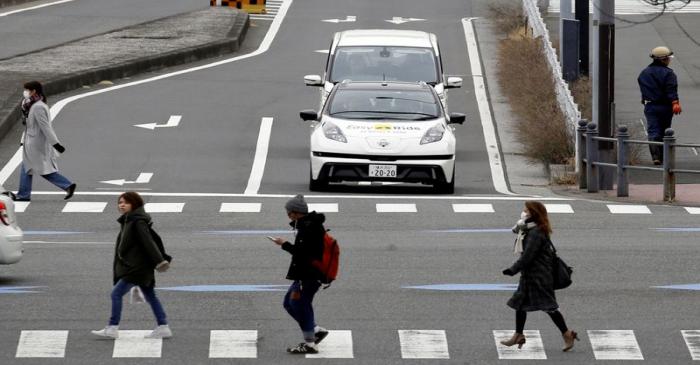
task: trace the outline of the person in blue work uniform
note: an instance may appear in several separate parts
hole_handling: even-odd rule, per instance
[[[668,67],[674,54],[669,48],[661,46],[653,49],[650,56],[654,61],[639,74],[638,81],[642,97],[641,101],[644,106],[644,112],[647,122],[648,140],[662,142],[665,130],[671,127],[672,117],[681,113],[682,110],[677,91],[678,87],[677,78],[673,70]],[[654,165],[660,165],[663,161],[663,147],[659,145],[650,145],[650,152]]]

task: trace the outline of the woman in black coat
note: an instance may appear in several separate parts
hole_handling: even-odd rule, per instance
[[[144,211],[144,201],[137,192],[126,192],[119,197],[118,208],[122,214],[118,220],[121,225],[121,229],[116,241],[113,265],[113,282],[114,286],[111,294],[112,310],[108,326],[92,333],[101,337],[118,338],[118,328],[121,317],[123,296],[136,286],[141,290],[146,301],[150,304],[157,321],[157,327],[145,338],[167,338],[172,337],[172,333],[167,322],[166,314],[155,292],[155,280],[154,269],[160,272],[168,270],[169,264],[155,242],[150,231],[151,217]]]
[[[513,251],[521,257],[509,268],[502,271],[504,275],[514,276],[520,271],[521,275],[517,290],[507,304],[516,311],[516,330],[512,338],[501,342],[505,347],[516,345],[520,348],[527,342],[523,333],[528,311],[546,311],[561,332],[565,343],[562,351],[568,351],[573,348],[574,340],[578,340],[577,333],[568,329],[555,298],[553,276],[554,254],[550,239],[551,229],[545,206],[541,203],[533,201],[527,201],[517,225],[513,228],[513,232],[518,234]]]

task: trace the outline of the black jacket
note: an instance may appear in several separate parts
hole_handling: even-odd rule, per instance
[[[553,277],[554,254],[548,237],[538,228],[532,228],[526,234],[523,240],[523,252],[520,257],[510,268],[514,273],[521,272],[518,288],[508,303],[512,309],[527,311],[550,311],[558,308],[554,292]]]
[[[318,269],[312,266],[311,261],[322,259],[323,249],[323,239],[326,231],[323,225],[325,221],[325,216],[314,211],[308,214],[297,221],[295,226],[295,222],[291,222],[290,225],[296,228],[297,232],[294,244],[286,242],[282,245],[282,249],[292,254],[292,260],[286,278],[290,280],[320,280],[322,276]]]
[[[164,260],[151,235],[149,229],[151,218],[142,207],[121,216],[117,221],[121,224],[121,229],[116,242],[113,266],[113,280],[115,284],[121,279],[133,284],[145,286],[155,286],[155,281],[154,270],[155,266]]]

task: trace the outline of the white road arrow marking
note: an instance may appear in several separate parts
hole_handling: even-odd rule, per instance
[[[344,19],[327,19],[321,20],[324,22],[335,23],[354,22],[357,20],[356,16],[346,16],[346,18]]]
[[[134,181],[128,181],[124,179],[101,181],[100,182],[102,183],[114,185],[122,186],[126,184],[144,184],[149,183],[153,175],[153,173],[140,173],[136,180]]]
[[[138,124],[133,126],[137,127],[153,130],[156,128],[164,128],[177,127],[179,124],[181,120],[182,116],[178,115],[172,115],[166,124],[149,123],[145,124]]]
[[[415,18],[408,18],[398,17],[394,17],[390,20],[384,20],[387,22],[395,24],[401,24],[409,22],[424,21],[425,21],[425,19]]]

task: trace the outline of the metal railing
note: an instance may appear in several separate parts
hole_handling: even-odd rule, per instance
[[[599,171],[600,167],[617,168],[617,197],[629,197],[629,185],[628,174],[629,170],[640,170],[657,171],[663,173],[663,199],[667,202],[673,202],[675,198],[676,173],[700,174],[700,170],[676,169],[676,148],[700,148],[700,144],[676,143],[675,131],[670,128],[666,129],[663,142],[639,140],[631,140],[627,126],[618,127],[616,137],[599,137],[599,132],[595,123],[590,123],[585,120],[579,120],[577,131],[578,162],[581,167],[579,174],[579,188],[593,193],[599,191]],[[644,145],[654,145],[663,146],[663,161],[661,167],[635,166],[629,164],[629,148],[631,144]],[[601,162],[598,157],[600,142],[614,143],[617,152],[616,163]]]

